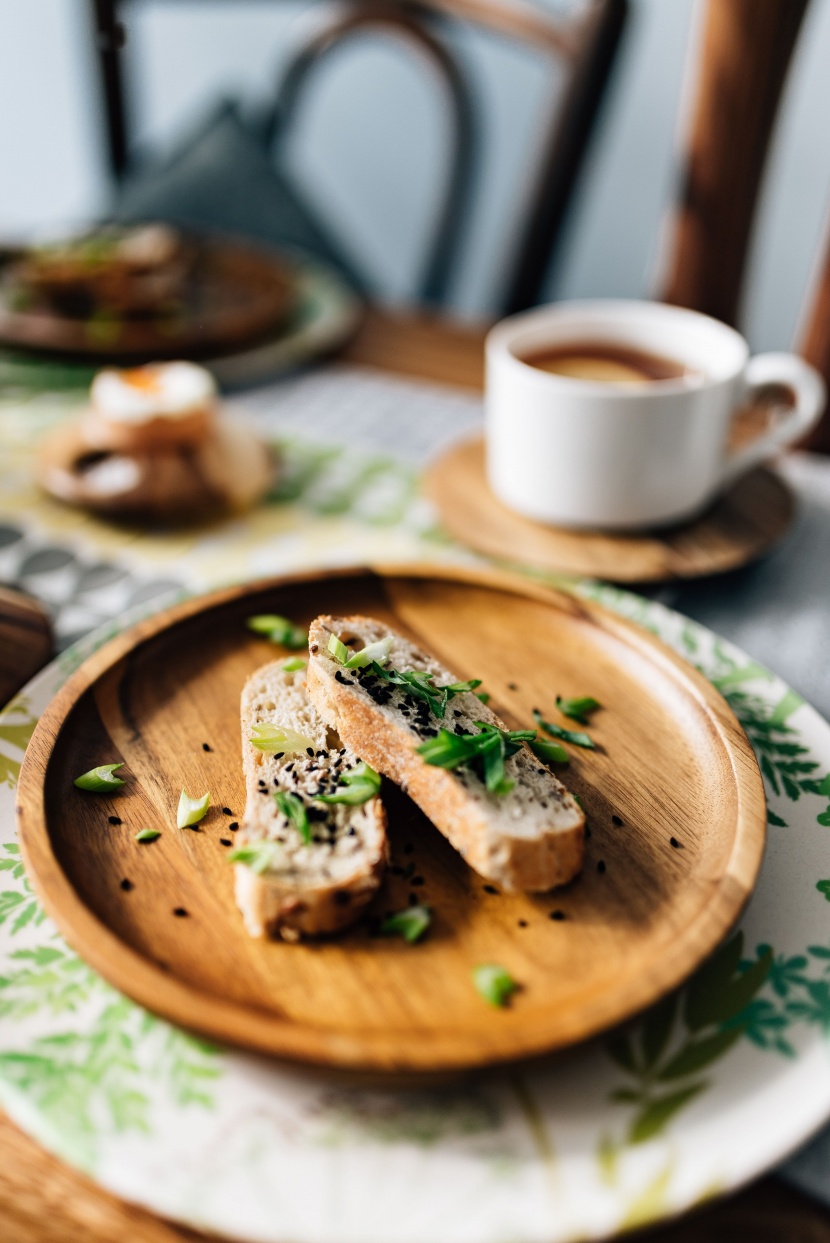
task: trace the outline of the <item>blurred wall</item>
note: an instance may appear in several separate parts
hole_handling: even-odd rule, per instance
[[[439,192],[442,159],[441,100],[427,74],[388,40],[372,39],[342,51],[312,87],[289,152],[291,166],[337,223],[339,231],[389,298],[405,298],[422,253],[428,221]],[[695,0],[633,0],[633,14],[604,117],[576,198],[561,261],[551,280],[550,296],[643,296],[653,289],[659,266],[666,210],[675,183],[676,139],[684,102],[684,66],[696,34]],[[100,112],[86,0],[0,0],[0,230],[20,233],[83,217],[102,209],[109,191],[101,149]],[[132,115],[135,132],[146,145],[169,143],[221,93],[260,99],[314,5],[290,0],[136,0],[126,6]],[[756,348],[782,347],[791,340],[830,197],[830,139],[826,136],[830,86],[825,67],[830,51],[830,0],[813,0],[778,127],[756,236],[743,322]],[[544,103],[557,85],[541,57],[488,35],[461,35],[458,50],[475,74],[488,144],[454,301],[464,314],[484,313],[491,307],[513,218],[526,186]]]

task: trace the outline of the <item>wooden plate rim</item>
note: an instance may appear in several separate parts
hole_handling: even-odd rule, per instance
[[[418,1074],[464,1070],[538,1057],[597,1034],[653,1003],[682,982],[719,943],[735,923],[751,893],[762,861],[766,832],[766,800],[757,761],[744,732],[725,700],[709,681],[656,636],[595,603],[505,572],[417,563],[384,563],[326,569],[276,576],[228,587],[181,602],[127,629],[90,656],[55,695],[37,724],[21,767],[16,808],[19,840],[27,873],[43,905],[71,946],[116,989],[175,1024],[214,1039],[320,1067]],[[45,778],[60,729],[80,697],[129,651],[196,615],[266,591],[335,578],[438,578],[510,592],[588,617],[667,668],[683,682],[710,717],[731,764],[738,806],[731,853],[711,898],[681,940],[668,946],[657,972],[628,986],[624,997],[609,991],[581,1010],[577,1025],[565,1016],[536,1016],[502,1042],[496,1026],[487,1037],[453,1029],[444,1036],[377,1032],[350,1035],[288,1021],[270,1013],[205,994],[168,974],[127,945],[85,905],[53,851],[45,809]]]

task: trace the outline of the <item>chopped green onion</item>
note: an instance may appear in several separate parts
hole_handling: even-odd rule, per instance
[[[273,796],[277,806],[282,813],[297,830],[305,844],[311,844],[311,833],[306,808],[299,796],[290,792],[278,791]]]
[[[503,731],[485,722],[475,722],[481,732],[477,734],[455,734],[442,728],[436,737],[428,740],[416,748],[426,763],[451,770],[466,764],[483,780],[488,791],[499,796],[509,793],[516,783],[506,778],[504,761],[520,750],[521,743],[525,741],[532,742],[536,739],[536,730]]]
[[[243,864],[251,869],[255,874],[260,875],[268,870],[277,866],[282,857],[282,848],[279,843],[267,840],[262,840],[244,845],[227,854],[226,858],[228,862]]]
[[[202,820],[206,814],[210,805],[210,796],[209,792],[200,797],[191,798],[183,788],[181,793],[177,811],[177,827],[181,829],[193,826]]]
[[[307,669],[307,660],[302,658],[294,657],[284,662],[281,667],[284,672],[294,672]]]
[[[361,762],[352,769],[342,773],[337,791],[329,795],[319,796],[316,801],[328,804],[342,804],[352,806],[361,805],[378,794],[381,784],[380,775],[366,763]]]
[[[116,770],[124,766],[124,762],[95,767],[77,778],[73,784],[78,788],[88,791],[102,793],[111,792],[124,785],[124,780],[113,775]]]
[[[152,828],[144,828],[135,834],[134,841],[141,843],[148,843],[153,841],[161,836],[160,831]]]
[[[431,924],[431,911],[426,905],[416,905],[405,909],[385,919],[381,924],[379,930],[382,935],[399,935],[410,944],[415,944],[425,933]]]
[[[494,964],[483,964],[473,968],[472,979],[475,987],[481,996],[492,1005],[496,1007],[504,1007],[518,987],[516,982],[504,967]]]
[[[559,763],[566,764],[570,762],[570,756],[566,749],[556,741],[537,738],[529,743],[531,749],[538,758],[546,763]]]
[[[491,698],[491,694],[487,692],[477,692],[476,696],[484,705],[488,704]]]
[[[538,710],[534,709],[534,718],[539,726],[552,737],[561,739],[574,745],[590,749],[595,749],[595,744],[588,734],[578,731],[568,730],[544,720]]]
[[[374,661],[383,666],[387,663],[393,644],[393,636],[387,636],[377,641],[369,644],[360,651],[349,657],[344,664],[347,669],[357,669],[366,667]]]
[[[600,702],[591,697],[564,698],[557,695],[556,700],[557,708],[563,715],[584,725],[588,723],[587,717],[593,711],[601,707]]]
[[[402,688],[408,696],[425,701],[434,716],[439,719],[444,717],[449,700],[458,694],[473,690],[482,683],[479,679],[439,686],[434,683],[434,675],[424,670],[417,670],[405,672],[385,668],[376,661],[372,661],[369,667],[372,675],[395,686]]]
[[[250,738],[251,745],[264,752],[274,754],[281,753],[285,754],[305,751],[309,748],[314,749],[314,744],[312,740],[292,729],[281,727],[269,722],[263,722],[252,726],[253,732]]]
[[[334,633],[330,634],[327,646],[327,650],[332,657],[340,664],[345,664],[352,654],[346,646]]]
[[[247,619],[247,627],[257,633],[262,634],[271,642],[293,649],[300,649],[306,647],[308,642],[307,632],[293,623],[288,619],[280,615],[267,614],[254,616]]]

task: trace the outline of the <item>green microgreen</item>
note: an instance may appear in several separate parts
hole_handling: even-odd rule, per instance
[[[505,968],[496,964],[483,964],[475,967],[472,972],[472,978],[474,986],[481,996],[492,1005],[496,1007],[504,1007],[518,987],[516,982]]]
[[[593,697],[564,698],[557,695],[556,700],[556,706],[563,715],[584,725],[588,724],[588,715],[602,705]]]
[[[474,690],[482,684],[480,679],[452,683],[445,686],[437,686],[434,681],[434,675],[426,671],[418,670],[405,672],[385,668],[376,661],[372,661],[368,668],[373,675],[390,684],[403,689],[408,696],[425,702],[434,716],[439,719],[444,717],[448,703],[455,695]]]
[[[361,805],[378,794],[381,786],[381,776],[366,763],[361,762],[352,769],[342,773],[337,790],[333,794],[320,796],[315,800],[328,805],[341,804],[352,806]]]
[[[124,766],[124,762],[95,767],[74,780],[74,784],[77,788],[92,792],[104,793],[113,791],[125,784],[124,780],[113,775],[115,771]]]
[[[255,874],[260,875],[268,870],[277,866],[282,856],[282,848],[278,842],[263,840],[244,845],[227,854],[226,858],[228,862],[242,864],[250,868]]]
[[[531,749],[538,758],[546,763],[555,763],[568,764],[570,760],[569,752],[557,741],[536,738],[529,743]]]
[[[284,672],[294,672],[307,669],[307,660],[299,657],[295,657],[289,659],[283,663],[281,667]]]
[[[314,741],[290,728],[278,726],[268,722],[254,724],[250,741],[254,747],[264,752],[272,754],[283,753],[283,754],[304,752],[309,748],[314,749]]]
[[[143,843],[148,843],[154,841],[160,837],[161,835],[160,831],[152,828],[144,828],[134,835],[134,839],[136,842]]]
[[[522,742],[535,740],[537,731],[529,730],[505,731],[485,722],[475,722],[480,732],[476,734],[456,734],[442,728],[434,739],[429,739],[415,749],[427,764],[451,770],[463,765],[469,766],[483,780],[488,791],[500,796],[508,794],[516,783],[506,778],[505,761],[519,751]]]
[[[424,905],[416,905],[402,910],[386,918],[380,925],[379,931],[383,935],[399,935],[408,943],[413,944],[420,940],[430,926],[431,920],[431,913],[430,908]]]
[[[587,733],[565,729],[544,719],[536,708],[532,714],[540,728],[553,737],[583,748],[594,749],[596,745]]]
[[[281,615],[266,614],[253,616],[247,619],[247,627],[256,633],[264,635],[269,641],[291,649],[300,649],[306,647],[308,643],[308,636],[306,631]]]
[[[297,830],[305,844],[311,844],[311,833],[306,808],[299,796],[290,792],[278,791],[273,794],[275,803],[280,811]]]
[[[206,793],[200,797],[192,798],[182,789],[177,810],[177,827],[181,829],[191,827],[201,821],[206,814],[210,805],[210,792]]]

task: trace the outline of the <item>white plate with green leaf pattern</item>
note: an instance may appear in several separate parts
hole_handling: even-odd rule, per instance
[[[830,726],[782,682],[713,634],[656,604],[605,586],[582,589],[658,633],[711,678],[739,716],[761,761],[770,802],[770,833],[759,885],[738,930],[681,992],[616,1033],[541,1066],[488,1076],[453,1090],[405,1092],[335,1088],[331,1081],[245,1054],[212,1049],[156,1019],[113,991],[71,951],[39,909],[28,887],[14,837],[14,790],[22,752],[38,715],[95,640],[87,640],[42,673],[0,717],[0,1102],[23,1128],[114,1193],[190,1225],[251,1240],[308,1243],[554,1243],[602,1236],[684,1210],[717,1192],[729,1190],[785,1157],[830,1115],[830,1065],[824,1035],[830,1024]]]

